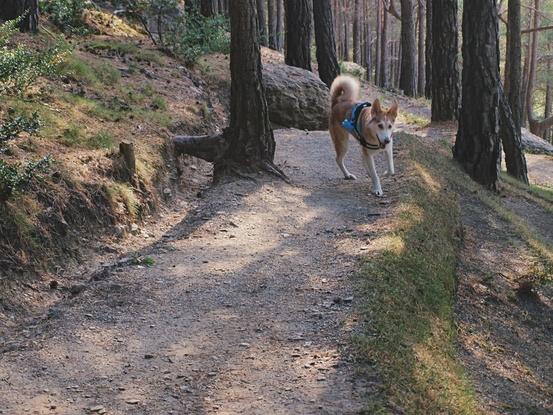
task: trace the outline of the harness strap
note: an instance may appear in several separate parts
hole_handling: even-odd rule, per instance
[[[351,111],[351,119],[345,119],[341,124],[344,129],[345,129],[357,139],[361,146],[371,150],[376,150],[381,149],[379,145],[370,144],[365,138],[361,132],[360,125],[360,115],[363,109],[370,107],[372,105],[368,102],[362,102],[354,106]],[[374,119],[369,122],[369,123],[373,123]]]

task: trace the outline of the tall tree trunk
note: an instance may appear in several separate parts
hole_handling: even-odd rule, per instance
[[[0,19],[5,20],[12,20],[21,16],[25,15],[20,24],[20,30],[23,32],[37,32],[39,24],[39,11],[38,0],[3,0],[3,3],[0,7]]]
[[[285,35],[284,22],[285,17],[283,0],[276,0],[277,12],[277,48],[280,52],[284,47],[284,39]]]
[[[299,67],[311,71],[311,57],[310,48],[311,44],[312,18],[311,0],[285,0],[286,20],[286,35],[285,62],[287,65]]]
[[[433,26],[433,19],[432,15],[433,7],[433,0],[426,0],[426,40],[425,63],[426,66],[425,71],[425,94],[426,98],[431,99],[432,97],[432,72],[433,64],[432,66],[433,44],[432,34]]]
[[[499,122],[499,114],[498,109],[500,94],[498,18],[496,0],[465,0],[463,10],[463,41],[462,50],[463,56],[462,93],[462,100],[457,137],[453,152],[454,158],[459,162],[472,178],[489,188],[494,190],[498,190],[498,163],[500,151],[498,128]],[[438,23],[436,8],[434,8],[433,22]],[[433,82],[437,81],[433,76]]]
[[[263,46],[268,46],[268,42],[267,29],[266,21],[265,4],[266,0],[257,0],[257,14],[259,21],[259,28],[260,44]]]
[[[381,0],[375,0],[377,13],[376,14],[376,32],[375,55],[375,79],[374,83],[377,85],[380,85],[381,75],[381,40],[382,24],[381,26],[382,20],[382,4]]]
[[[551,69],[551,58],[547,62],[547,70],[546,74],[547,78],[546,93],[545,99],[544,116],[544,120],[552,116],[553,108],[553,75]],[[553,143],[553,128],[550,128],[545,131],[544,135],[544,139]],[[552,48],[549,48],[550,53]]]
[[[371,26],[370,19],[367,12],[366,18],[365,31],[365,42],[366,64],[366,80],[371,82],[372,78],[373,64],[372,45],[373,41],[372,34],[372,30]]]
[[[500,130],[500,135],[506,157],[506,165],[508,174],[528,184],[527,169],[521,142],[521,26],[521,9],[520,0],[509,0],[508,7],[508,16],[507,39],[505,73],[505,97],[502,97],[501,107]]]
[[[317,58],[319,75],[322,81],[329,87],[334,79],[339,75],[340,70],[336,55],[336,44],[333,27],[333,20],[331,4],[331,0],[315,0],[313,3],[313,11],[316,46],[316,54]]]
[[[348,14],[349,8],[348,3],[344,0],[344,6],[343,33],[343,38],[344,44],[343,48],[344,52],[344,60],[349,62],[350,58],[350,49],[349,45],[350,35],[349,28],[350,24],[349,13]]]
[[[419,25],[418,30],[418,72],[417,91],[418,95],[424,95],[425,91],[425,24],[425,18],[423,0],[418,0],[418,21]]]
[[[380,77],[378,85],[385,88],[389,87],[389,62],[388,39],[388,14],[383,7],[382,10],[382,17],[381,38],[381,42],[380,49],[381,47],[380,70]]]
[[[528,124],[527,110],[526,105],[527,101],[526,99],[528,87],[529,74],[531,55],[532,36],[528,36],[527,38],[525,58],[523,70],[522,93],[521,126],[526,127]],[[532,8],[529,8],[528,13],[528,21],[530,27],[533,17],[533,13]]]
[[[433,53],[432,60],[432,121],[447,121],[457,119],[459,92],[459,76],[457,66],[458,43],[457,0],[445,0],[439,1],[433,0],[433,6],[432,49]]]
[[[213,17],[216,13],[214,0],[200,0],[200,12],[203,16],[208,17]]]
[[[415,96],[416,92],[416,41],[412,0],[401,0],[401,70],[399,87],[402,89],[407,96]]]
[[[215,163],[216,177],[227,172],[235,166],[242,168],[271,168],[275,149],[275,142],[270,125],[264,87],[262,81],[262,69],[259,40],[258,20],[256,10],[256,0],[232,0],[230,7],[231,35],[231,53],[230,58],[231,80],[231,114],[230,125],[224,132],[225,138],[229,141],[227,150],[224,158]]]
[[[268,38],[269,48],[274,50],[278,50],[277,33],[277,19],[276,4],[275,0],[268,0],[268,4],[267,8],[268,12]]]
[[[355,0],[354,4],[353,29],[353,61],[358,64],[362,63],[361,62],[361,26],[360,22],[361,14],[361,0]]]

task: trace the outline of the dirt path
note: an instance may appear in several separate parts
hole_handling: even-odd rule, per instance
[[[371,388],[355,377],[350,352],[350,334],[356,324],[351,276],[366,244],[371,221],[378,215],[385,215],[386,201],[369,196],[368,178],[349,183],[340,178],[326,132],[306,134],[285,129],[278,133],[278,161],[295,181],[293,187],[280,181],[238,182],[211,189],[199,200],[198,207],[158,241],[139,253],[155,259],[155,266],[144,267],[125,262],[104,272],[87,290],[49,310],[48,318],[29,327],[21,335],[28,340],[0,357],[0,414],[79,414],[92,412],[114,414],[239,414],[357,414]],[[357,149],[351,149],[350,166],[359,177],[364,177]],[[394,180],[383,178],[385,192]]]

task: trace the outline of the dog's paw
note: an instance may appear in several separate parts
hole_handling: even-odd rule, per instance
[[[385,174],[385,176],[390,177],[395,175],[395,171],[386,171]]]
[[[384,191],[383,193],[382,189],[378,189],[373,191],[373,194],[378,197],[383,197],[384,195]]]
[[[350,175],[345,176],[345,180],[357,180],[357,177],[354,175],[352,174],[348,174]]]

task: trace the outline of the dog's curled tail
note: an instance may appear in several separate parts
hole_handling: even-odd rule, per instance
[[[333,82],[330,89],[331,101],[332,106],[333,106],[340,102],[345,101],[356,101],[358,98],[360,87],[358,80],[349,76],[338,76]]]

